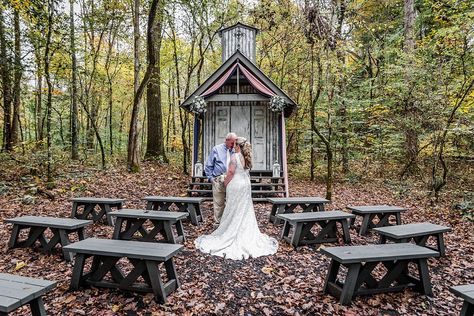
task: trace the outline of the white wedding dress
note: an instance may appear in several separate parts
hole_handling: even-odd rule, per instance
[[[270,255],[276,253],[278,248],[278,244],[277,240],[261,233],[259,229],[254,211],[253,203],[251,195],[251,188],[249,171],[243,168],[240,153],[235,153],[231,159],[231,164],[236,164],[236,168],[234,176],[227,186],[226,191],[226,204],[219,227],[209,235],[205,235],[198,237],[195,241],[195,246],[203,252],[218,256],[224,257],[228,259],[239,260],[251,257],[255,258],[261,256]]]

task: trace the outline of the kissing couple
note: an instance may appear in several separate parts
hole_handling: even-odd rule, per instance
[[[214,146],[205,164],[205,173],[212,185],[214,214],[215,223],[220,224],[215,231],[208,235],[202,235],[195,240],[195,247],[205,253],[235,260],[247,259],[276,253],[278,246],[277,240],[261,233],[259,229],[255,214],[251,191],[250,170],[252,166],[252,147],[245,137],[239,137],[234,133],[227,133],[224,143]]]

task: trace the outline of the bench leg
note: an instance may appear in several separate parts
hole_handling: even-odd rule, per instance
[[[299,244],[301,240],[302,231],[303,227],[303,223],[295,223],[294,228],[293,234],[291,240],[291,244],[296,248]]]
[[[153,293],[156,299],[162,303],[166,303],[166,294],[164,285],[158,268],[156,262],[147,260],[145,261],[150,281],[152,288]]]
[[[170,221],[164,221],[163,224],[163,228],[166,241],[166,242],[174,244],[176,244],[176,240],[172,230],[172,226]]]
[[[280,238],[283,239],[286,237],[289,237],[289,233],[291,228],[291,225],[289,221],[285,221],[283,227],[282,232]]]
[[[431,285],[428,267],[427,263],[427,259],[423,259],[418,259],[418,269],[420,280],[420,289],[419,289],[422,293],[426,295],[431,296],[433,295]]]
[[[328,273],[326,277],[323,291],[325,294],[329,293],[329,284],[331,283],[335,283],[337,279],[337,276],[339,271],[340,263],[334,260],[331,260],[328,270]]]
[[[47,315],[45,310],[43,301],[41,297],[37,297],[39,298],[33,300],[29,303],[31,310],[33,316],[45,316]]]
[[[362,236],[367,234],[367,232],[370,220],[370,214],[364,214],[363,217],[362,223],[360,228],[359,235],[361,235]]]
[[[82,283],[82,279],[84,268],[85,260],[86,258],[84,254],[77,254],[75,258],[74,266],[71,280],[70,289],[73,290],[77,290],[81,284]]]
[[[379,244],[385,244],[387,241],[387,239],[385,235],[380,235],[379,240]]]
[[[114,217],[113,217],[109,214],[113,211],[112,210],[110,206],[111,205],[106,204],[102,207],[104,207],[104,210],[106,217],[107,222],[109,226],[114,226],[114,221],[115,223]]]
[[[185,242],[186,240],[186,239],[182,222],[181,220],[177,220],[176,224],[175,222],[178,237],[182,237],[182,241]]]
[[[78,204],[77,202],[73,202],[73,204],[71,214],[71,218],[75,218],[77,215]]]
[[[349,264],[348,270],[342,291],[340,299],[340,303],[343,305],[350,305],[353,296],[355,291],[361,265],[360,263]]]
[[[276,204],[272,204],[272,209],[270,213],[269,220],[270,223],[274,223],[276,213],[277,209],[278,206]]]
[[[396,221],[397,225],[401,225],[402,223],[401,218],[401,214],[402,213],[398,212],[396,214]]]
[[[349,224],[347,219],[343,219],[340,221],[342,226],[343,232],[343,237],[344,241],[346,244],[350,244],[351,242],[350,234],[349,229]]]
[[[14,224],[12,232],[8,245],[9,248],[15,248],[17,244],[18,237],[20,232],[20,226],[16,224]]]
[[[437,239],[438,249],[440,253],[440,256],[445,256],[446,253],[445,248],[443,233],[439,233],[436,237]]]
[[[187,210],[190,216],[191,222],[193,225],[198,226],[199,224],[197,216],[196,209],[194,205],[190,203],[190,204],[187,205]]]
[[[180,287],[180,283],[177,276],[176,270],[173,259],[171,258],[168,260],[164,262],[167,274],[168,279],[171,280],[175,280],[176,286],[176,288],[175,289]]]
[[[124,219],[127,223],[127,219],[121,218],[123,217],[118,217],[116,220],[114,227],[114,230],[112,239],[113,239],[117,240],[121,238],[120,237],[122,226]]]
[[[148,201],[146,206],[146,210],[154,210],[153,206],[153,202],[149,201]]]
[[[466,301],[464,301],[460,314],[460,316],[470,316],[474,315],[474,305]]]
[[[64,250],[64,247],[70,244],[70,240],[68,234],[65,230],[61,229],[59,229],[59,233],[60,241],[62,249],[63,255],[66,261],[72,261],[74,254],[75,253],[71,252]]]

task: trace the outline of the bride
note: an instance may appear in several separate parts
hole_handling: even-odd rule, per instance
[[[238,137],[234,147],[235,154],[232,155],[227,174],[224,183],[226,187],[226,204],[219,227],[209,235],[205,235],[198,237],[195,241],[195,246],[203,252],[235,260],[246,259],[250,257],[257,257],[276,253],[278,246],[278,242],[273,238],[261,233],[256,220],[251,193],[251,187],[249,171],[252,165],[252,149],[250,144],[242,137]]]

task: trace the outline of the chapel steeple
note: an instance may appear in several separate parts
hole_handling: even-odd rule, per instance
[[[224,28],[219,31],[219,35],[221,36],[222,48],[222,63],[223,63],[238,50],[250,60],[254,63],[256,62],[256,36],[260,30],[256,28],[239,22],[231,26]]]

